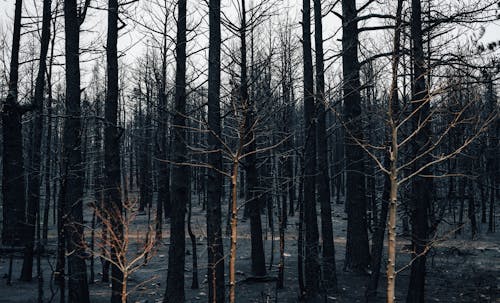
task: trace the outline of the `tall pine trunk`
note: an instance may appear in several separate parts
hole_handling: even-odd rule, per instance
[[[321,209],[322,253],[322,264],[323,282],[326,289],[336,290],[337,286],[334,239],[333,233],[332,214],[330,195],[330,186],[328,156],[328,148],[326,118],[326,104],[324,70],[323,39],[322,30],[322,15],[321,0],[314,0],[315,38],[316,62],[316,85],[317,127],[316,132],[317,140],[318,176],[317,180],[318,184],[318,198],[320,201]]]
[[[63,186],[62,190],[64,194],[62,199],[65,221],[64,223],[67,257],[69,279],[68,280],[69,302],[89,303],[89,296],[85,261],[82,257],[83,253],[83,170],[81,148],[81,137],[82,133],[81,122],[80,83],[79,48],[79,39],[81,19],[80,10],[76,0],[65,0],[64,5],[65,26],[66,76],[66,116],[64,121],[62,162],[63,172]]]
[[[176,82],[173,127],[174,138],[173,145],[173,159],[174,166],[172,170],[172,188],[171,195],[172,207],[171,226],[167,282],[164,303],[169,303],[184,302],[185,296],[184,288],[185,244],[185,217],[187,201],[189,198],[189,167],[179,164],[186,162],[187,152],[187,137],[185,128],[186,122],[186,45],[187,41],[186,36],[186,5],[187,0],[178,0],[178,7],[177,29],[176,52]]]
[[[356,141],[363,142],[361,97],[360,92],[360,67],[358,59],[358,32],[356,0],[342,0],[343,30],[342,46],[344,115],[344,121],[346,129],[345,136],[346,180],[346,206],[348,219],[347,226],[347,235],[345,268],[357,271],[366,271],[370,262],[370,257],[367,227],[366,209],[364,153],[363,149]]]
[[[412,0],[411,5],[411,28],[412,50],[414,58],[413,63],[412,104],[412,110],[416,113],[413,115],[412,124],[413,130],[419,130],[413,141],[413,158],[420,156],[419,160],[415,162],[413,169],[415,171],[431,160],[429,155],[421,156],[430,146],[431,130],[430,122],[426,121],[430,111],[430,104],[428,90],[425,77],[428,71],[426,71],[423,45],[421,0]],[[412,181],[411,214],[411,235],[412,241],[414,262],[412,263],[407,298],[407,303],[423,303],[425,299],[426,252],[428,243],[428,235],[429,231],[428,222],[428,211],[433,199],[432,194],[432,179],[419,176],[415,176]],[[425,175],[431,175],[430,169],[426,169],[420,174]]]
[[[41,176],[42,178],[41,167],[41,161],[42,137],[44,125],[42,116],[45,84],[46,62],[50,39],[51,5],[51,0],[43,0],[43,7],[41,46],[39,68],[36,80],[33,104],[33,131],[31,163],[29,178],[27,217],[27,232],[25,240],[24,260],[20,279],[23,281],[31,281],[32,277],[33,261],[33,252],[35,240],[36,218],[40,208]]]
[[[248,213],[250,220],[251,244],[251,266],[252,274],[256,276],[266,276],[266,271],[264,249],[262,234],[261,209],[261,195],[257,192],[259,186],[258,181],[257,158],[256,151],[257,147],[255,127],[256,117],[254,100],[249,95],[248,89],[247,66],[246,31],[248,30],[246,20],[246,5],[245,0],[241,0],[241,12],[242,18],[240,28],[241,52],[241,60],[240,67],[241,71],[240,98],[240,106],[244,107],[245,115],[245,124],[244,143],[246,146],[245,153],[249,154],[245,159],[245,179],[247,194],[245,195],[247,204]]]
[[[208,159],[209,163],[213,168],[208,171],[207,203],[207,235],[208,257],[208,286],[209,292],[208,303],[225,303],[224,253],[222,240],[221,215],[221,205],[223,181],[223,177],[220,172],[223,168],[221,151],[208,153]],[[220,0],[209,0],[209,29],[210,33],[209,48],[208,105],[208,121],[210,132],[208,136],[208,147],[210,151],[215,151],[221,149],[221,137],[220,91],[221,79],[220,71],[221,65],[220,61],[221,55],[221,21]]]
[[[110,234],[111,252],[112,263],[118,263],[122,262],[118,258],[124,257],[116,253],[122,250],[121,245],[123,234],[122,220],[120,220],[123,209],[121,197],[121,189],[120,144],[120,135],[118,129],[118,105],[119,83],[118,58],[117,50],[118,30],[118,13],[119,7],[118,0],[109,0],[108,5],[108,18],[107,41],[106,53],[107,59],[107,96],[105,106],[104,152],[105,162],[105,175],[106,179],[105,202],[106,213],[110,217],[103,220],[110,220],[111,226],[113,226],[113,235]],[[123,274],[118,266],[113,264],[111,270],[112,293],[111,298],[111,303],[120,303],[121,301]]]
[[[16,0],[15,5],[15,9],[11,56],[8,89],[8,94],[2,109],[3,158],[2,185],[3,211],[2,243],[5,245],[20,245],[24,236],[25,208],[25,186],[24,169],[23,148],[22,125],[21,121],[23,112],[18,103],[18,84],[19,52],[21,33],[22,0]]]
[[[306,297],[308,301],[314,301],[318,299],[320,288],[319,240],[319,235],[317,218],[315,184],[316,162],[316,132],[314,92],[312,54],[311,47],[310,0],[304,0],[302,14],[303,53],[304,83],[304,119],[305,131],[304,178],[304,206],[305,240],[305,283]]]

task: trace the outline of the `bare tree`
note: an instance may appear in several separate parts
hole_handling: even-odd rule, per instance
[[[65,0],[64,5],[65,27],[66,77],[66,109],[63,133],[62,170],[62,178],[60,202],[64,227],[68,265],[69,282],[68,286],[70,303],[74,302],[89,303],[89,296],[86,267],[81,244],[83,232],[83,177],[81,145],[82,130],[81,126],[80,81],[80,66],[79,57],[80,27],[85,17],[90,1],[86,1],[84,7],[79,7],[76,0]],[[61,297],[65,296],[62,292]]]
[[[304,74],[304,125],[305,129],[304,154],[304,215],[306,242],[305,245],[305,281],[306,299],[313,301],[319,296],[320,286],[319,242],[319,234],[317,220],[315,180],[316,168],[316,128],[313,75],[311,43],[310,0],[303,0],[302,17],[303,62]]]
[[[189,196],[189,167],[176,164],[186,162],[187,151],[186,120],[186,46],[187,40],[186,36],[187,0],[178,0],[178,7],[177,29],[176,52],[176,80],[175,99],[173,123],[173,163],[175,164],[172,170],[172,182],[171,201],[173,201],[172,207],[171,226],[171,241],[169,249],[169,263],[166,289],[164,299],[164,303],[171,302],[183,302],[185,297],[184,290],[185,238],[185,221],[186,207]]]
[[[221,13],[220,0],[209,0],[209,24],[210,28],[208,86],[208,125],[212,132],[208,134],[208,147],[212,152],[208,156],[209,165],[215,168],[208,171],[208,180],[210,185],[207,190],[207,229],[209,294],[208,299],[208,303],[224,303],[225,297],[224,258],[221,223],[221,205],[223,176],[217,170],[222,170],[222,163],[221,144],[218,138],[222,137],[221,128],[220,98],[221,64]]]

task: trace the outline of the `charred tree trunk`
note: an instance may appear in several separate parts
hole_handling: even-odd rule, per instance
[[[241,71],[240,98],[240,103],[243,107],[245,111],[245,130],[244,139],[246,147],[245,152],[249,154],[245,159],[245,179],[247,194],[245,195],[250,222],[251,242],[251,266],[252,274],[256,276],[266,276],[266,271],[264,249],[262,234],[261,209],[261,196],[258,192],[258,180],[257,159],[256,150],[257,146],[255,130],[255,116],[254,101],[249,96],[248,88],[247,69],[246,31],[248,30],[246,20],[246,5],[245,0],[241,0],[241,10],[242,18],[240,28],[241,52],[241,61],[240,65]]]
[[[186,204],[189,198],[189,167],[178,164],[186,162],[187,152],[187,136],[184,127],[186,124],[186,53],[186,45],[187,41],[186,34],[186,5],[187,0],[178,0],[178,7],[177,29],[176,52],[176,82],[173,124],[174,141],[173,142],[173,159],[174,166],[172,170],[172,184],[171,201],[173,201],[171,223],[171,241],[169,251],[169,259],[166,292],[165,291],[164,303],[169,303],[184,302],[185,296],[184,288],[185,244],[185,222]]]
[[[208,158],[209,164],[214,167],[208,171],[207,204],[207,235],[208,257],[208,286],[209,292],[208,303],[225,303],[224,254],[223,249],[221,221],[222,219],[221,208],[223,177],[220,173],[223,169],[222,156],[221,151],[208,153]],[[222,137],[221,130],[220,97],[221,74],[220,73],[221,65],[220,61],[221,57],[221,21],[220,0],[210,0],[209,5],[209,27],[210,33],[209,50],[208,105],[208,121],[210,132],[208,136],[208,147],[210,151],[220,150]]]
[[[157,158],[159,159],[157,162],[159,175],[158,178],[158,191],[156,221],[156,241],[159,243],[162,239],[162,229],[163,217],[167,218],[170,216],[169,211],[170,206],[169,193],[168,163],[165,161],[167,158],[167,129],[168,125],[167,108],[166,78],[167,76],[167,33],[168,15],[166,12],[163,24],[163,37],[161,71],[161,75],[159,91],[159,106],[158,137],[157,142],[158,146],[157,151]]]
[[[42,237],[45,245],[48,237],[48,228],[50,205],[52,200],[57,201],[55,195],[52,195],[52,190],[57,187],[51,182],[52,173],[55,173],[52,168],[56,160],[52,145],[54,140],[52,130],[53,125],[52,120],[53,119],[52,114],[53,110],[52,107],[53,103],[52,86],[52,70],[53,66],[55,45],[56,32],[54,29],[52,32],[50,56],[47,78],[48,94],[46,115],[47,113],[46,124],[47,131],[46,134],[46,139],[45,172],[45,200],[43,220],[43,228]],[[53,17],[52,21],[55,29],[55,23],[58,19]],[[53,210],[57,208],[54,201]]]
[[[23,146],[22,125],[21,121],[23,112],[18,103],[18,84],[19,52],[21,33],[22,0],[16,0],[15,7],[12,47],[8,88],[8,94],[2,109],[3,158],[2,184],[3,212],[2,244],[16,246],[21,244],[24,236],[25,208],[25,179],[23,153]]]
[[[320,289],[320,281],[319,246],[319,235],[317,219],[315,184],[316,164],[316,132],[315,111],[313,70],[311,44],[310,5],[310,0],[304,0],[302,14],[303,53],[304,75],[304,120],[305,130],[304,177],[304,206],[305,240],[305,283],[306,297],[308,301],[313,301],[318,300]]]
[[[41,46],[38,75],[36,79],[35,94],[33,102],[33,113],[34,117],[33,124],[33,131],[31,163],[29,178],[27,217],[26,225],[27,231],[25,241],[24,260],[22,268],[20,281],[31,281],[32,277],[34,245],[35,241],[36,219],[39,212],[40,206],[41,179],[42,175],[41,170],[41,155],[43,127],[43,120],[42,116],[45,84],[46,62],[50,39],[51,5],[51,0],[43,0],[43,7]]]
[[[64,5],[65,26],[66,74],[66,115],[63,132],[63,146],[62,159],[64,187],[64,198],[62,202],[64,206],[66,250],[71,252],[68,256],[68,280],[69,302],[89,303],[89,295],[85,260],[83,258],[83,171],[81,147],[81,137],[82,133],[81,122],[80,83],[79,48],[79,34],[82,17],[76,0],[65,0]]]
[[[105,213],[110,216],[104,220],[110,220],[111,226],[113,226],[113,235],[110,235],[111,253],[112,263],[123,263],[117,258],[123,258],[118,253],[122,248],[120,247],[123,236],[123,221],[120,220],[123,209],[121,195],[121,187],[120,146],[120,136],[118,122],[118,112],[119,82],[118,59],[117,47],[118,33],[118,13],[119,7],[118,0],[109,0],[108,5],[108,18],[107,41],[106,53],[107,61],[107,96],[105,106],[105,115],[104,146],[106,187],[105,194]],[[118,266],[113,264],[111,270],[112,293],[111,298],[111,303],[120,303],[121,301],[123,274]]]
[[[422,303],[426,300],[424,292],[425,286],[426,262],[426,255],[429,229],[428,222],[428,211],[433,199],[432,192],[432,179],[419,176],[415,176],[412,182],[411,215],[413,256],[415,260],[412,264],[407,299],[407,303]],[[418,131],[413,142],[413,158],[418,157],[429,148],[431,135],[431,125],[426,120],[430,112],[430,103],[426,85],[425,74],[426,76],[425,61],[423,47],[421,5],[420,0],[412,0],[411,5],[412,16],[411,17],[411,27],[412,49],[414,58],[413,65],[412,104],[412,109],[415,113],[412,120],[413,125],[413,129]],[[415,171],[431,160],[429,155],[420,158],[413,166]],[[420,174],[425,175],[431,175],[430,169],[426,169]]]
[[[362,111],[360,89],[360,67],[358,59],[358,30],[356,0],[342,0],[343,30],[342,46],[343,52],[343,86],[345,134],[346,180],[346,205],[348,220],[345,268],[356,271],[365,272],[370,262],[370,257],[367,228],[366,207],[364,153],[363,149],[356,141],[363,142],[363,133],[361,117]]]
[[[322,24],[322,15],[321,0],[314,0],[315,38],[316,62],[316,90],[317,122],[316,137],[317,143],[318,193],[318,197],[321,207],[322,254],[322,268],[324,288],[336,291],[337,285],[335,258],[335,253],[330,195],[330,186],[328,156],[328,148],[326,118],[326,101],[325,90],[324,67]]]

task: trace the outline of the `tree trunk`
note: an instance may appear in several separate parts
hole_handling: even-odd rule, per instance
[[[346,130],[345,137],[346,169],[346,206],[348,219],[345,268],[363,272],[369,267],[370,257],[367,228],[366,209],[364,153],[363,149],[356,141],[363,142],[362,111],[360,91],[360,68],[358,60],[358,32],[356,0],[342,0],[343,30],[342,48],[343,52],[343,81],[344,117]]]
[[[245,0],[241,0],[241,10],[242,18],[240,28],[241,52],[241,65],[240,104],[245,112],[245,126],[244,143],[247,147],[245,149],[245,153],[250,153],[245,159],[245,179],[247,194],[245,195],[246,199],[246,205],[245,209],[248,210],[248,215],[250,219],[251,245],[251,266],[252,274],[256,276],[266,276],[266,271],[264,249],[262,237],[261,208],[261,196],[258,192],[258,175],[256,149],[257,147],[255,129],[255,106],[254,101],[249,96],[247,74],[247,68],[246,31],[248,30],[246,22],[246,5]]]
[[[233,173],[231,178],[232,194],[232,198],[230,203],[231,215],[231,220],[230,227],[231,225],[230,244],[230,249],[229,272],[229,284],[230,288],[229,295],[229,303],[236,303],[235,293],[236,283],[236,275],[235,264],[236,260],[237,228],[237,213],[238,209],[237,204],[237,183],[239,163],[238,159],[233,159]]]
[[[172,184],[171,201],[175,201],[172,206],[171,229],[171,241],[169,250],[169,254],[167,282],[164,303],[169,303],[184,302],[185,295],[184,290],[185,240],[185,222],[186,204],[189,197],[189,167],[178,164],[186,162],[187,152],[187,137],[185,128],[186,122],[186,46],[187,41],[186,36],[186,4],[187,0],[178,0],[178,7],[177,29],[176,52],[176,79],[175,102],[173,122],[174,128],[173,155]]]
[[[425,284],[426,262],[426,253],[428,242],[428,211],[433,199],[432,194],[433,179],[415,176],[412,181],[411,214],[413,257],[417,259],[412,263],[407,299],[407,303],[423,303],[425,300],[424,292]],[[412,120],[414,130],[419,129],[413,142],[413,159],[419,156],[429,148],[431,134],[431,127],[429,122],[425,122],[430,112],[430,105],[425,76],[428,72],[425,68],[425,59],[423,49],[422,26],[421,5],[420,0],[412,0],[411,34],[414,60],[413,65],[414,76],[412,86],[412,109],[415,113]],[[431,160],[428,155],[416,161],[413,170],[415,171]],[[431,175],[430,169],[422,171],[422,175]],[[425,124],[420,124],[423,120]]]
[[[303,7],[302,23],[303,45],[304,83],[304,117],[305,131],[304,178],[304,218],[306,239],[305,248],[305,281],[306,297],[308,301],[314,301],[318,299],[320,288],[320,281],[319,246],[318,248],[319,236],[317,218],[315,186],[316,160],[316,133],[314,92],[311,41],[310,10],[310,0],[303,0]]]
[[[159,96],[159,108],[158,135],[159,137],[157,141],[158,145],[157,151],[158,178],[158,195],[157,202],[156,225],[156,240],[159,244],[162,239],[162,226],[165,207],[169,204],[168,163],[166,162],[167,158],[167,129],[168,125],[166,84],[167,70],[167,33],[168,15],[166,12],[163,24],[163,37],[161,71],[160,85],[158,94]],[[169,214],[164,214],[168,217],[169,217]]]
[[[3,152],[2,190],[3,206],[3,215],[2,244],[16,246],[21,244],[24,236],[25,224],[25,179],[23,153],[23,148],[22,125],[21,121],[23,113],[18,103],[18,84],[19,52],[21,33],[22,0],[16,0],[15,7],[13,34],[11,57],[8,88],[8,95],[3,105],[2,116]]]
[[[51,52],[50,56],[47,79],[48,93],[47,103],[46,108],[47,106],[46,114],[47,112],[46,125],[47,130],[46,135],[46,144],[45,167],[45,200],[43,222],[43,228],[42,237],[45,245],[48,237],[48,228],[50,205],[52,200],[56,201],[55,195],[51,195],[51,190],[56,187],[54,185],[52,189],[51,179],[53,171],[52,168],[56,158],[52,146],[54,141],[52,131],[52,106],[53,102],[52,89],[52,71],[53,65],[55,44],[56,32],[54,29],[51,41]],[[56,17],[52,21],[55,27]],[[54,209],[57,209],[54,204]]]
[[[121,197],[121,187],[120,146],[120,134],[118,130],[118,105],[119,83],[118,58],[117,50],[118,30],[118,13],[119,7],[118,0],[109,0],[108,5],[108,18],[107,41],[106,53],[107,61],[107,94],[105,106],[105,114],[104,145],[106,186],[105,195],[105,212],[109,217],[104,219],[109,220],[113,229],[113,235],[110,234],[111,252],[112,263],[120,263],[119,258],[124,258],[118,253],[123,249],[120,247],[123,236],[123,222],[120,220],[123,209]],[[112,293],[111,298],[111,303],[120,303],[121,301],[123,274],[118,266],[113,264],[111,270]]]
[[[36,80],[35,93],[33,104],[34,109],[33,114],[33,131],[31,164],[28,182],[29,183],[28,190],[27,224],[27,232],[25,242],[24,258],[20,280],[25,281],[31,281],[32,277],[33,259],[33,252],[35,240],[36,218],[40,208],[41,176],[42,178],[41,167],[41,155],[43,127],[43,120],[42,116],[45,84],[46,62],[50,39],[51,5],[51,0],[43,0],[43,7],[41,46],[39,68]]]
[[[208,154],[208,162],[213,168],[208,171],[207,204],[207,235],[208,257],[208,285],[209,290],[208,303],[225,303],[224,257],[222,237],[221,219],[221,205],[223,181],[223,177],[219,171],[223,171],[222,156],[220,152],[212,152]],[[208,111],[208,123],[210,131],[208,138],[208,148],[212,151],[220,149],[222,144],[220,104],[220,87],[221,76],[220,71],[221,65],[220,61],[221,55],[221,21],[220,0],[210,0],[209,5],[209,23],[210,37],[209,44]]]
[[[324,70],[322,22],[322,15],[321,0],[314,0],[315,38],[316,62],[316,88],[317,123],[317,151],[318,161],[317,165],[318,171],[318,176],[317,180],[318,186],[318,198],[320,201],[321,208],[322,254],[322,264],[323,282],[326,289],[336,291],[337,287],[334,240],[333,231],[331,202],[330,199],[330,186],[328,156],[328,148],[326,118],[326,104]]]
[[[68,278],[69,302],[89,303],[89,295],[85,260],[82,258],[83,254],[83,171],[81,147],[81,136],[82,132],[81,123],[80,82],[79,49],[79,35],[81,18],[76,0],[65,0],[64,5],[65,24],[66,76],[66,115],[63,133],[63,149],[62,156],[64,188],[64,197],[63,201],[64,205],[66,250],[71,253],[68,257]]]
[[[198,289],[199,287],[198,276],[198,266],[197,247],[197,243],[196,236],[193,231],[191,222],[192,218],[192,199],[190,198],[188,204],[189,202],[188,217],[188,233],[191,241],[192,255],[192,275],[193,273],[192,280],[191,289]]]

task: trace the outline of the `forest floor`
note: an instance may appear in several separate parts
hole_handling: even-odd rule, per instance
[[[480,233],[476,239],[471,239],[467,227],[459,237],[445,230],[454,228],[442,226],[442,234],[449,236],[437,242],[429,254],[427,263],[426,302],[500,302],[500,233],[486,234],[486,226],[482,224]],[[256,302],[298,302],[297,259],[297,225],[298,215],[289,218],[285,239],[285,289],[277,290],[275,281],[263,282],[250,282],[250,244],[249,221],[240,220],[238,227],[237,262],[237,302],[245,303]],[[139,286],[130,296],[130,303],[161,302],[164,294],[168,260],[169,225],[166,221],[163,226],[163,241],[150,261],[130,277],[129,289]],[[343,211],[343,205],[334,205],[334,229],[339,292],[327,295],[327,302],[364,302],[364,289],[369,276],[351,272],[342,271],[345,252],[346,217]],[[197,204],[193,206],[192,226],[197,238],[200,289],[191,289],[192,271],[192,252],[190,239],[186,237],[186,302],[206,302],[207,298],[205,214]],[[22,254],[14,254],[12,285],[7,287],[6,281],[9,265],[9,254],[2,253],[0,257],[0,303],[37,303],[37,282],[35,277],[32,282],[18,282],[22,261]],[[52,225],[49,234],[48,253],[42,257],[42,266],[44,277],[44,302],[59,302],[57,286],[51,281],[52,269],[55,265],[55,256],[56,240],[55,226]],[[265,249],[268,267],[273,256],[272,266],[268,273],[270,277],[276,277],[279,258],[279,241],[277,223],[275,229],[274,245],[272,245],[271,231],[267,224],[267,216],[263,214],[262,218],[265,241]],[[110,284],[100,282],[101,263],[97,257],[94,264],[95,280],[90,286],[91,303],[109,302]],[[132,228],[136,230],[131,251],[135,251],[144,244],[147,222],[147,215],[138,215]],[[405,301],[409,274],[408,268],[397,275],[396,294],[398,301]],[[410,241],[400,236],[398,242],[397,268],[402,268],[410,261],[411,253],[404,248]],[[385,302],[385,268],[383,268],[379,285],[379,297],[375,302]],[[225,254],[229,252],[229,240],[225,237]],[[90,224],[91,214],[88,210],[84,218]],[[223,213],[227,210],[224,204]]]

